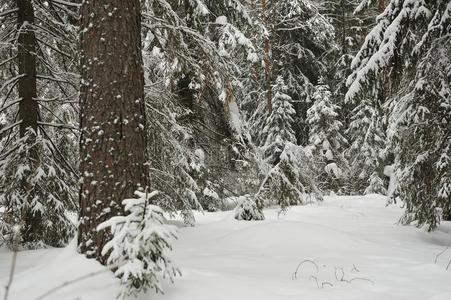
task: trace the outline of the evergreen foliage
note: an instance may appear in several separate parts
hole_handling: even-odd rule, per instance
[[[56,2],[38,1],[7,1],[0,3],[0,114],[4,122],[0,126],[0,192],[0,207],[4,207],[5,211],[1,213],[2,238],[11,246],[11,229],[17,225],[21,227],[21,246],[34,248],[47,245],[54,246],[64,246],[74,234],[73,225],[66,214],[75,212],[78,206],[75,200],[78,187],[76,167],[78,163],[77,145],[78,141],[78,107],[76,99],[78,94],[77,56],[78,58],[76,21],[79,5],[74,1]],[[25,100],[23,91],[28,91]]]
[[[265,218],[263,213],[254,200],[250,197],[249,197],[244,196],[240,197],[239,202],[235,209],[235,219],[240,220],[250,221],[257,220],[264,220]]]
[[[450,144],[449,130],[450,102],[450,52],[449,48],[451,27],[451,5],[450,1],[391,0],[384,12],[377,18],[377,24],[367,37],[364,44],[352,63],[353,72],[348,79],[349,90],[346,96],[348,101],[353,101],[365,94],[373,96],[386,107],[389,107],[388,139],[390,148],[396,154],[395,165],[398,182],[397,191],[399,196],[406,204],[406,214],[402,221],[407,222],[416,221],[418,225],[426,225],[431,230],[437,227],[442,218],[449,218],[450,204],[449,188],[450,184],[449,168]]]
[[[343,179],[343,174],[347,168],[347,164],[343,154],[343,150],[346,145],[347,141],[342,134],[342,124],[339,120],[339,107],[332,102],[331,93],[327,85],[317,85],[313,96],[314,102],[312,106],[307,112],[307,120],[310,126],[310,147],[316,161],[317,167],[317,177],[321,187],[325,190],[337,192],[341,187],[341,182]]]
[[[77,183],[73,175],[61,167],[62,161],[55,161],[55,157],[52,152],[53,146],[48,139],[40,135],[36,136],[33,130],[29,129],[25,136],[13,142],[6,151],[10,152],[6,159],[0,160],[0,185],[2,189],[0,196],[0,205],[3,209],[0,215],[0,241],[12,245],[15,226],[20,226],[20,243],[23,248],[37,248],[46,246],[60,247],[66,245],[74,234],[75,228],[67,213],[76,211],[77,205],[75,196]]]
[[[382,165],[386,139],[381,114],[375,107],[376,105],[367,99],[362,99],[360,103],[351,113],[350,123],[346,133],[349,140],[349,146],[346,150],[345,154],[349,162],[349,170],[348,179],[350,192],[358,194],[362,194],[366,191],[383,191],[379,188],[373,189],[371,182],[376,183],[377,181],[376,177],[381,171],[381,165]],[[375,180],[370,180],[371,176]],[[383,181],[380,177],[378,180]]]
[[[111,230],[112,238],[105,245],[102,251],[103,255],[107,255],[107,264],[121,280],[122,288],[120,296],[134,295],[152,288],[157,292],[163,292],[159,277],[166,277],[171,281],[180,272],[173,266],[168,254],[171,249],[171,244],[176,237],[176,231],[172,226],[164,224],[163,211],[157,206],[149,204],[160,192],[154,191],[150,193],[135,191],[135,198],[126,199],[122,202],[127,213],[125,216],[115,216],[97,226],[99,231],[107,229]]]

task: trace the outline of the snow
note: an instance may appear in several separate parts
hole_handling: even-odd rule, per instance
[[[436,256],[451,243],[451,222],[445,222],[434,233],[428,233],[411,226],[400,226],[396,224],[403,210],[396,206],[386,206],[387,197],[375,195],[366,196],[326,197],[323,204],[291,207],[286,214],[280,214],[278,209],[265,209],[265,220],[248,222],[234,220],[234,211],[207,213],[194,213],[199,224],[195,227],[180,227],[178,231],[179,239],[174,245],[173,260],[183,274],[174,283],[164,282],[165,295],[148,294],[139,296],[137,300],[235,300],[336,299],[375,299],[451,300],[451,270],[446,271],[446,266],[451,257],[451,248],[440,254],[435,264]],[[68,248],[20,252],[17,259],[17,266],[9,300],[34,300],[50,289],[66,281],[94,272],[102,271],[102,267],[93,260],[89,260],[76,253],[74,241]],[[108,271],[91,278],[69,285],[42,299],[51,300],[77,299],[88,300],[114,300],[119,290],[118,281]],[[0,283],[3,287],[7,282],[12,253],[0,248]],[[292,276],[300,263],[296,278]],[[181,224],[179,219],[170,223]]]
[[[218,16],[216,19],[215,23],[219,25],[226,25],[228,23],[227,18],[226,16]]]
[[[229,104],[229,121],[230,125],[237,135],[240,136],[242,135],[242,125],[240,113],[238,106],[236,102],[237,101],[231,101]]]
[[[384,167],[384,175],[388,177],[389,177],[389,185],[387,191],[387,196],[391,198],[394,194],[396,187],[396,180],[397,182],[396,175],[394,165],[389,165]]]

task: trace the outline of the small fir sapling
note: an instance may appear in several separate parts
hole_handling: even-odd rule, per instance
[[[127,215],[123,216],[115,216],[99,225],[97,230],[111,230],[111,240],[107,242],[102,250],[102,255],[107,255],[107,266],[113,269],[116,276],[120,278],[122,286],[121,296],[134,295],[154,288],[156,292],[163,292],[160,282],[161,278],[167,278],[172,282],[175,276],[181,273],[173,264],[169,254],[172,244],[177,237],[174,226],[164,224],[163,212],[160,207],[150,204],[160,193],[157,191],[149,192],[135,191],[135,198],[123,200],[124,209]]]

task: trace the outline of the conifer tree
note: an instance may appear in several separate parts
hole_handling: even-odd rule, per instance
[[[245,106],[250,110],[247,114],[252,137],[257,143],[263,142],[263,137],[259,136],[263,125],[272,105],[268,105],[268,96],[273,97],[268,91],[267,79],[269,76],[272,86],[278,77],[282,76],[287,88],[286,94],[292,98],[293,106],[296,112],[293,128],[298,143],[304,145],[308,144],[308,125],[305,120],[307,110],[311,105],[311,99],[313,88],[318,82],[319,77],[325,73],[326,69],[323,58],[326,53],[334,44],[334,30],[329,21],[321,14],[317,5],[311,1],[297,0],[286,1],[279,0],[275,1],[265,1],[266,5],[257,1],[252,13],[256,22],[255,28],[251,39],[255,45],[262,61],[262,67],[255,65],[247,72],[255,79],[255,85],[247,92],[253,101],[258,103],[257,107],[250,105]],[[258,76],[270,72],[268,76]]]
[[[144,9],[143,30],[146,37],[146,52],[158,55],[160,72],[152,72],[146,80],[150,84],[162,82],[161,88],[177,102],[170,106],[178,111],[169,112],[175,114],[178,128],[184,128],[186,135],[181,148],[184,152],[185,172],[175,172],[175,177],[185,174],[179,181],[189,182],[189,201],[184,202],[183,207],[198,208],[197,204],[208,202],[202,191],[207,187],[213,188],[219,196],[224,190],[217,187],[235,184],[236,180],[229,180],[227,176],[215,176],[214,167],[231,174],[236,166],[236,161],[223,159],[242,155],[238,149],[245,151],[247,138],[242,122],[237,95],[241,94],[241,84],[239,77],[242,71],[238,65],[258,61],[251,41],[243,34],[244,29],[252,23],[247,11],[240,1],[187,1],[180,5],[180,1],[145,1]],[[203,151],[204,165],[198,169],[189,167],[196,165],[195,152]],[[197,195],[194,201],[192,191]]]
[[[450,60],[451,54],[449,49],[451,26],[451,3],[447,1],[393,0],[388,3],[383,13],[379,15],[377,24],[369,34],[352,64],[354,71],[348,79],[350,86],[346,96],[349,101],[369,95],[375,96],[378,100],[388,98],[384,106],[389,108],[388,140],[390,147],[395,155],[395,167],[398,180],[397,193],[406,204],[406,214],[402,221],[409,222],[416,221],[418,225],[427,225],[430,230],[437,227],[441,219],[450,217],[451,198],[449,192],[451,179],[449,171],[450,143],[449,133],[450,97]],[[382,86],[385,98],[377,97]]]
[[[296,138],[292,129],[293,119],[295,112],[291,103],[291,97],[286,94],[287,88],[281,76],[279,76],[272,90],[272,109],[262,133],[265,137],[265,141],[261,148],[265,161],[261,185],[256,197],[267,197],[271,203],[273,201],[280,205],[283,212],[291,205],[301,204],[305,203],[305,195],[308,193],[314,193],[319,200],[321,196],[312,178],[310,162],[302,147],[296,145]]]
[[[327,52],[334,47],[334,28],[325,16],[321,14],[317,3],[311,1],[297,0],[282,1],[284,0],[272,1],[270,20],[273,27],[270,27],[273,65],[273,76],[282,76],[288,88],[287,94],[293,99],[293,105],[296,112],[295,121],[293,127],[298,143],[302,145],[308,145],[309,126],[306,120],[306,111],[312,104],[312,95],[320,77],[325,75],[326,69],[324,57]]]
[[[262,133],[265,138],[264,144],[261,145],[266,158],[270,164],[275,165],[280,161],[280,155],[284,149],[287,142],[294,143],[296,142],[294,133],[292,126],[294,121],[292,116],[296,113],[291,103],[292,99],[286,94],[287,88],[281,76],[279,75],[272,90],[273,99],[271,100],[272,108],[271,112],[266,120],[266,124],[263,129]]]
[[[313,155],[317,160],[317,165],[318,179],[322,188],[328,190],[338,191],[341,185],[340,182],[343,178],[343,174],[347,167],[345,159],[343,155],[343,150],[346,145],[347,141],[342,134],[342,123],[338,120],[339,107],[332,102],[332,96],[327,85],[317,85],[313,96],[314,102],[311,108],[307,112],[307,121],[310,126],[310,136],[309,140]]]
[[[0,53],[3,60],[0,64],[1,79],[0,86],[1,113],[6,116],[7,123],[0,133],[2,147],[0,155],[0,188],[3,192],[0,198],[0,205],[6,209],[0,215],[1,237],[9,242],[12,236],[12,228],[17,225],[21,228],[20,233],[22,247],[37,247],[45,245],[62,246],[72,237],[74,227],[67,217],[67,210],[72,211],[76,209],[75,195],[77,174],[74,170],[74,157],[66,157],[67,153],[59,141],[63,136],[67,138],[69,148],[75,143],[77,134],[76,129],[72,124],[76,122],[75,113],[78,106],[73,102],[78,86],[78,81],[75,61],[76,57],[75,28],[71,23],[72,18],[76,15],[77,5],[69,1],[57,4],[58,8],[52,3],[43,3],[39,1],[21,0],[15,3],[11,1],[3,2],[0,8],[0,19],[2,23],[0,30]]]
[[[138,188],[144,189],[148,184],[148,170],[146,166],[146,120],[145,113],[143,63],[141,51],[141,2],[136,0],[116,1],[109,0],[100,2],[84,1],[81,8],[81,50],[82,82],[80,95],[81,107],[80,171],[82,175],[80,191],[80,215],[78,240],[81,252],[98,260],[105,265],[108,253],[102,252],[103,247],[112,238],[107,231],[98,231],[96,226],[112,217],[125,214],[122,200],[132,196]]]
[[[349,140],[349,145],[345,153],[349,163],[349,172],[347,180],[350,184],[349,191],[358,194],[362,194],[366,191],[370,193],[375,192],[379,192],[385,194],[383,189],[372,185],[375,184],[379,185],[383,180],[380,176],[383,168],[382,165],[386,137],[384,131],[383,120],[380,112],[375,108],[375,104],[367,99],[362,99],[359,105],[351,112],[350,123],[346,133]]]

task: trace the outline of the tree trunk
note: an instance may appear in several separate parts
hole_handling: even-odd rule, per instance
[[[383,13],[385,9],[385,0],[378,0],[378,11],[379,13]]]
[[[38,105],[36,99],[37,92],[36,75],[36,59],[35,55],[36,41],[33,25],[34,23],[34,10],[31,0],[17,0],[17,27],[19,32],[18,39],[18,54],[17,59],[19,74],[21,76],[18,81],[18,92],[20,100],[18,114],[21,121],[19,131],[22,138],[27,133],[27,129],[32,129],[36,134],[38,127]],[[42,227],[40,214],[37,212],[32,212],[29,206],[25,204],[22,214],[23,225],[21,231],[21,235],[23,243],[32,242],[41,236]],[[30,136],[28,140],[30,149],[30,170],[34,169],[39,160],[39,156],[36,147],[32,145],[34,137]],[[23,199],[30,204],[33,197],[30,185],[28,181],[24,179],[23,184],[24,190],[28,191],[28,199]]]
[[[136,188],[146,186],[148,178],[145,155],[146,148],[145,129],[144,82],[141,49],[141,20],[139,0],[104,1],[84,1],[81,8],[81,51],[82,81],[80,97],[81,109],[80,125],[82,131],[80,143],[80,172],[82,176],[80,194],[80,222],[78,239],[81,251],[89,257],[94,257],[104,264],[106,258],[101,255],[101,250],[110,237],[109,233],[104,231],[97,232],[96,228],[99,224],[113,216],[124,214],[121,201],[132,196]]]
[[[264,55],[265,77],[265,84],[267,100],[267,104],[268,114],[271,114],[272,110],[272,96],[271,75],[272,71],[271,56],[271,48],[269,32],[268,13],[268,5],[267,0],[261,0],[262,10],[262,22],[267,31],[267,35],[264,38]]]
[[[17,0],[18,12],[18,24],[17,24],[19,32],[18,43],[18,62],[19,74],[23,76],[18,80],[18,90],[21,101],[19,105],[19,118],[23,121],[20,125],[20,136],[24,136],[27,128],[29,127],[35,131],[37,130],[38,110],[38,106],[35,100],[37,92],[36,83],[36,68],[35,47],[36,41],[34,31],[30,25],[34,24],[34,11],[31,0]]]

